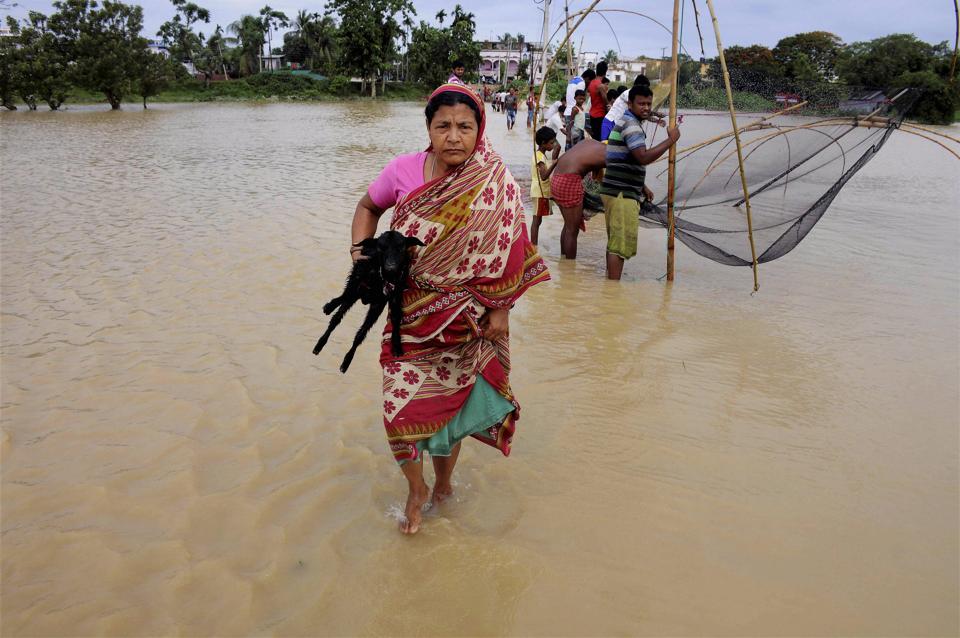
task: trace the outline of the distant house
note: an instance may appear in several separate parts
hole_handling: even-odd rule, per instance
[[[841,111],[857,113],[870,113],[880,108],[890,101],[882,91],[871,91],[840,102],[839,107]]]
[[[775,100],[779,106],[784,107],[792,106],[800,103],[804,100],[801,96],[793,93],[785,92],[778,92],[775,96]]]
[[[263,71],[276,71],[284,68],[284,55],[267,55],[261,57]]]
[[[610,64],[606,76],[610,79],[611,83],[615,83],[631,85],[637,75],[646,74],[647,68],[647,61],[643,59],[637,59],[635,60],[620,60]]]
[[[147,40],[147,46],[148,50],[156,54],[162,55],[165,57],[169,57],[170,53],[168,48],[162,41],[154,40]]]

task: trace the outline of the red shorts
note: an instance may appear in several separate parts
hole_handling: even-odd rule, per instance
[[[549,198],[539,197],[541,198],[533,198],[534,202],[536,202],[536,210],[534,214],[539,217],[548,216],[552,214],[549,201],[550,202]]]
[[[584,193],[584,189],[581,175],[575,174],[561,174],[553,173],[550,180],[551,192],[552,198],[556,201],[558,205],[564,208],[570,208],[578,206],[582,204]]]

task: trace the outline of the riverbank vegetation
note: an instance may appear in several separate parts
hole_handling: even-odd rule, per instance
[[[6,17],[12,36],[0,38],[0,104],[14,110],[18,101],[31,110],[44,103],[55,111],[66,101],[105,101],[117,109],[123,101],[147,101],[286,100],[330,100],[366,96],[416,100],[447,78],[453,60],[462,60],[469,71],[464,79],[475,82],[481,57],[474,16],[459,5],[416,23],[412,0],[328,0],[322,13],[303,9],[292,17],[267,5],[256,15],[243,15],[225,26],[210,24],[210,11],[188,0],[171,0],[171,17],[160,26],[155,44],[143,37],[143,8],[114,0],[56,0],[51,15],[32,10],[21,21]],[[960,84],[952,76],[952,52],[946,43],[931,45],[903,33],[846,45],[834,34],[818,31],[782,38],[773,49],[760,45],[728,47],[725,53],[738,110],[766,111],[801,100],[818,112],[837,112],[840,101],[865,100],[873,90],[889,97],[909,87],[918,97],[909,117],[931,123],[951,123],[960,111]],[[718,60],[707,60],[705,65],[681,55],[678,103],[682,108],[727,109]],[[556,71],[548,78],[547,95],[553,101],[566,90],[567,79]],[[529,83],[526,60],[510,84],[523,95]]]

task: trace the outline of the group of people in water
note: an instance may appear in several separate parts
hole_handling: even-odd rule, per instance
[[[569,149],[561,155],[556,130],[549,125],[536,130],[533,185],[534,209],[530,235],[527,231],[520,188],[503,161],[484,135],[488,117],[482,96],[463,82],[463,64],[457,62],[448,81],[433,92],[426,105],[425,122],[430,144],[426,151],[400,155],[387,164],[358,203],[352,224],[350,254],[353,260],[365,258],[357,246],[376,234],[380,216],[393,207],[390,228],[417,239],[399,326],[403,353],[397,356],[390,347],[391,319],[385,325],[380,360],[383,373],[382,413],[388,444],[409,486],[401,531],[412,535],[420,529],[425,506],[440,507],[453,493],[453,474],[464,438],[472,437],[509,455],[521,408],[510,386],[509,312],[529,288],[549,279],[548,269],[535,246],[542,217],[550,214],[551,200],[559,206],[564,222],[560,245],[566,258],[576,258],[577,238],[583,219],[583,178],[589,173],[606,168],[600,187],[608,224],[608,276],[618,280],[624,260],[636,252],[636,228],[640,202],[652,195],[644,183],[644,166],[663,154],[680,136],[675,127],[668,128],[667,140],[648,150],[641,122],[651,118],[652,91],[641,75],[627,94],[621,114],[610,128],[592,121],[582,141],[575,139],[576,117],[586,110],[583,94],[591,94],[590,112],[608,114],[618,101],[599,94],[603,74],[590,70],[571,82],[572,89],[547,121],[561,114]],[[516,91],[510,91],[502,103],[511,130],[516,120]],[[436,477],[431,490],[424,479],[423,456],[429,454]]]
[[[648,149],[644,126],[647,121],[662,126],[666,124],[661,114],[652,110],[653,96],[649,80],[643,75],[637,75],[631,88],[609,89],[606,62],[600,62],[595,69],[588,69],[568,83],[566,95],[552,104],[545,114],[546,125],[536,131],[532,165],[530,195],[532,200],[531,241],[537,245],[542,218],[551,214],[552,203],[558,207],[564,222],[560,240],[561,252],[566,258],[576,259],[578,234],[584,227],[585,180],[598,182],[607,231],[606,270],[608,279],[620,280],[625,260],[636,254],[640,207],[654,197],[645,182],[646,166],[659,158],[680,138],[678,127],[667,127],[667,139]],[[562,132],[566,140],[565,151],[561,156],[557,137]]]

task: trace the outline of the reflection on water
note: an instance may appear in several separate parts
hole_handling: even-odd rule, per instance
[[[603,221],[593,220],[576,263],[559,260],[559,216],[544,221],[542,246],[554,280],[533,290],[512,313],[516,390],[524,409],[511,459],[466,443],[454,502],[431,514],[417,539],[401,538],[390,515],[405,494],[380,426],[377,349],[365,346],[346,377],[335,369],[360,316],[349,317],[321,357],[309,353],[326,320],[319,308],[343,285],[351,212],[366,185],[394,154],[426,146],[419,104],[174,105],[122,112],[3,113],[2,124],[2,610],[4,635],[436,635],[957,634],[960,232],[957,164],[932,144],[900,134],[848,185],[819,226],[791,256],[761,268],[761,293],[750,297],[750,271],[720,267],[678,247],[678,282],[665,287],[663,233],[647,229],[620,285],[602,280]],[[521,182],[529,181],[529,131],[520,127],[509,133],[496,113],[489,134]]]

